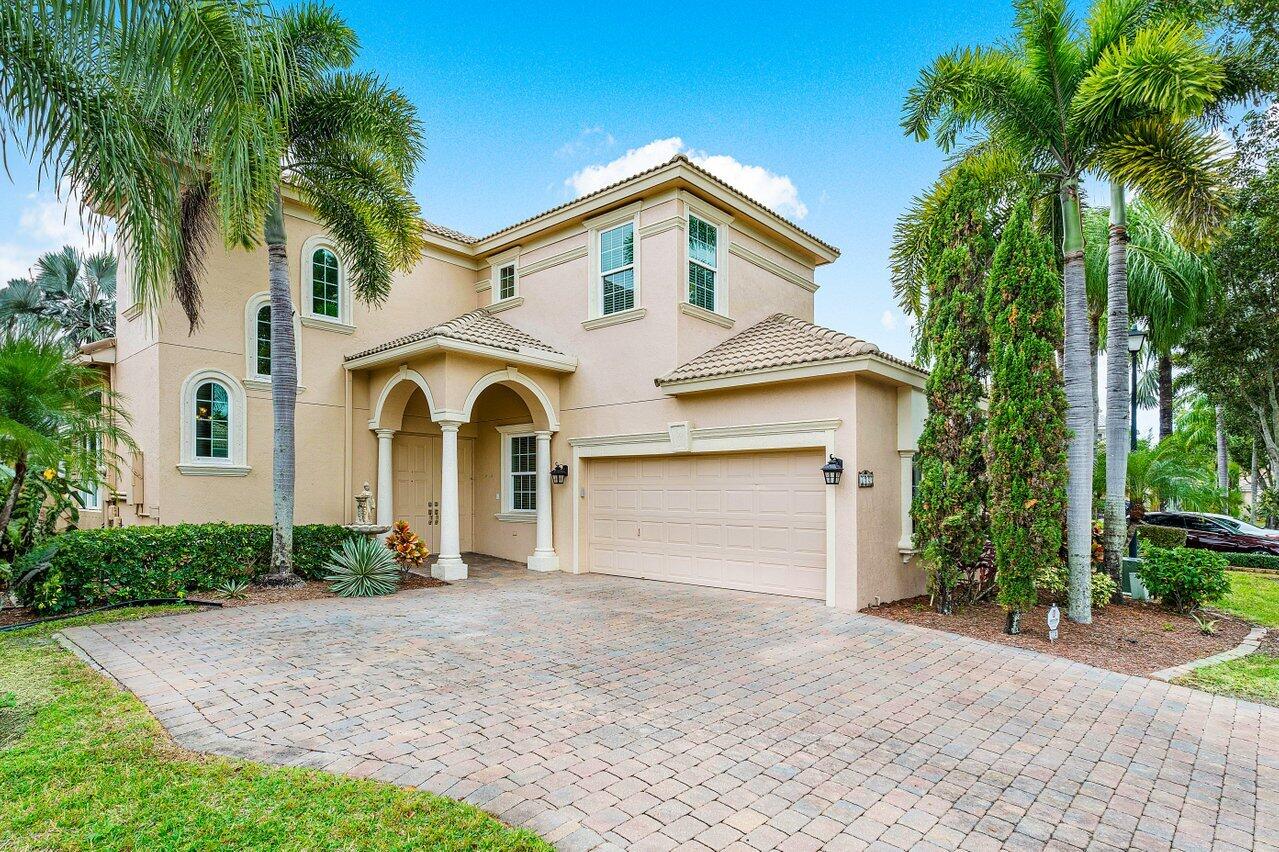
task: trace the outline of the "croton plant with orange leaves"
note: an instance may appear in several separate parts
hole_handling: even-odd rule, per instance
[[[406,520],[395,521],[391,531],[386,540],[387,547],[395,553],[397,559],[404,571],[423,565],[429,555],[429,550],[423,540],[416,533],[412,532]]]

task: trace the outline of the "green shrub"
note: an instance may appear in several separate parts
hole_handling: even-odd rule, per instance
[[[214,589],[233,578],[254,578],[269,566],[272,527],[265,525],[239,525],[215,523],[125,527],[69,531],[53,539],[54,551],[43,559],[49,567],[21,591],[24,601],[41,612],[59,612],[82,606],[136,599],[185,596],[188,591]],[[302,525],[294,528],[294,568],[305,579],[321,578],[331,550],[355,534],[337,525]]]
[[[1184,528],[1180,528],[1147,524],[1134,526],[1139,542],[1147,543],[1155,547],[1166,549],[1184,547],[1187,540],[1187,533]]]
[[[1143,560],[1137,568],[1138,575],[1150,593],[1161,600],[1164,605],[1183,612],[1222,597],[1230,591],[1229,581],[1225,574],[1229,561],[1223,554],[1208,550],[1187,548],[1162,548],[1147,544],[1142,549]]]
[[[1118,587],[1114,579],[1107,574],[1099,572],[1093,572],[1091,580],[1091,603],[1094,610],[1104,609],[1111,601]]]
[[[395,554],[381,542],[371,538],[362,537],[349,539],[331,553],[326,580],[330,582],[332,591],[341,597],[367,597],[391,594],[397,590],[400,578],[400,566]]]
[[[1237,553],[1226,554],[1229,564],[1236,567],[1274,570],[1279,571],[1279,556],[1267,554]]]

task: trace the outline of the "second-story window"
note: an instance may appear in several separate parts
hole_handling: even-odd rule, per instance
[[[516,294],[516,268],[514,264],[508,264],[500,267],[498,278],[498,300],[504,300],[514,298]]]
[[[690,214],[688,221],[688,302],[711,312],[716,310],[716,280],[718,269],[718,229],[712,224]]]
[[[599,236],[600,244],[599,248],[601,284],[601,314],[606,315],[634,308],[634,226],[632,222],[628,222],[601,232]]]
[[[312,313],[319,316],[336,319],[340,317],[341,306],[340,295],[340,270],[338,260],[334,253],[325,248],[318,248],[312,255]]]
[[[257,376],[270,378],[271,373],[271,338],[272,334],[271,307],[269,303],[258,308],[255,325],[255,367]]]

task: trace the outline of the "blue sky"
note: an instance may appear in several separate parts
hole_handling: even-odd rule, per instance
[[[471,4],[337,0],[337,7],[362,38],[360,66],[382,74],[411,97],[425,121],[428,149],[414,188],[428,218],[469,233],[484,234],[573,197],[572,175],[659,140],[680,139],[685,150],[767,170],[785,200],[782,211],[844,252],[836,263],[818,271],[817,321],[869,339],[900,355],[909,355],[910,334],[890,295],[887,260],[894,220],[910,199],[935,177],[943,159],[933,144],[908,141],[898,127],[902,98],[922,65],[955,45],[990,42],[1007,32],[1012,15],[1009,0],[963,0],[951,2],[805,4],[794,12],[776,4],[701,5],[690,3],[597,4],[559,3],[533,15],[525,4]],[[37,195],[33,171],[10,159],[11,180],[0,196],[0,281],[21,273],[41,250],[79,239],[79,225],[47,191]]]

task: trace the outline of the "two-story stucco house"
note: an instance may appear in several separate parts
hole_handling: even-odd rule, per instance
[[[538,571],[594,572],[814,598],[849,609],[921,593],[924,579],[909,550],[912,459],[923,416],[923,372],[864,341],[814,324],[814,268],[837,259],[837,250],[680,157],[658,167],[478,239],[425,223],[426,255],[377,310],[353,300],[341,254],[304,207],[291,201],[286,209],[299,345],[296,521],[351,523],[354,494],[371,483],[379,523],[405,518],[438,556],[433,572],[446,580],[466,579],[469,551],[520,561]],[[114,387],[125,396],[138,448],[111,486],[101,515],[86,514],[87,523],[271,522],[270,324],[264,251],[215,253],[208,259],[203,325],[191,335],[176,305],[152,321],[123,304],[116,339],[85,354],[108,367]],[[843,460],[844,476],[828,486],[821,468],[831,455]]]

